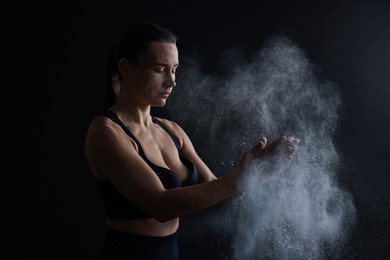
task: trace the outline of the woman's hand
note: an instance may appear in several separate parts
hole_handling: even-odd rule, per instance
[[[243,171],[245,166],[250,162],[255,162],[264,163],[264,170],[272,174],[279,172],[285,165],[290,163],[293,159],[295,153],[298,149],[299,139],[293,137],[287,136],[283,136],[268,145],[267,144],[267,140],[264,136],[260,138],[259,142],[241,156],[238,166],[238,171]]]

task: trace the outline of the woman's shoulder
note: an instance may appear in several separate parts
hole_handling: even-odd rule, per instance
[[[116,123],[112,120],[106,116],[102,115],[99,115],[94,118],[91,121],[88,127],[88,135],[98,135],[108,133],[118,132],[120,129]]]
[[[174,132],[179,132],[183,131],[183,130],[180,125],[176,122],[172,120],[164,118],[156,117],[154,117],[158,120],[164,125],[169,128],[169,130],[173,131]]]
[[[101,115],[97,115],[91,120],[89,124],[89,128],[103,128],[112,125],[113,121],[109,118],[107,116]]]
[[[172,120],[161,118],[157,118],[160,122],[166,126],[179,140],[180,144],[180,147],[182,147],[184,142],[189,139],[184,129],[176,122]]]

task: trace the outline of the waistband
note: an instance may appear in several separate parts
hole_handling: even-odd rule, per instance
[[[114,237],[129,241],[140,243],[150,243],[154,244],[155,243],[159,243],[160,245],[165,244],[169,244],[177,240],[178,235],[178,231],[175,232],[167,236],[158,237],[154,236],[141,235],[139,234],[129,233],[117,230],[107,226],[106,229],[106,233],[108,237]]]

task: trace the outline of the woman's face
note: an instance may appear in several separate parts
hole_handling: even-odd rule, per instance
[[[171,43],[157,42],[150,43],[148,51],[138,56],[138,63],[129,65],[129,84],[131,85],[132,93],[140,104],[161,107],[165,105],[166,101],[176,84],[175,81],[175,76],[176,70],[179,64],[178,55],[178,51],[176,45]]]

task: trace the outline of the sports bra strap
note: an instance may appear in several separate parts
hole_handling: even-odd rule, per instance
[[[152,117],[153,122],[157,123],[163,130],[165,130],[172,139],[178,150],[180,150],[180,144],[178,139],[164,124],[159,120],[155,117]]]
[[[141,145],[139,141],[137,139],[131,132],[124,124],[119,118],[113,111],[107,110],[104,115],[108,117],[120,126],[128,136],[129,136],[136,142],[138,149],[138,151],[142,154],[143,154],[143,150]]]
[[[108,117],[116,123],[124,130],[126,134],[132,138],[136,143],[139,151],[142,155],[143,154],[143,150],[141,145],[139,141],[137,139],[131,132],[118,117],[113,111],[107,110],[104,115]],[[153,122],[158,124],[163,130],[165,130],[172,139],[177,149],[180,150],[180,144],[178,138],[164,125],[161,121],[154,117],[152,117]]]

